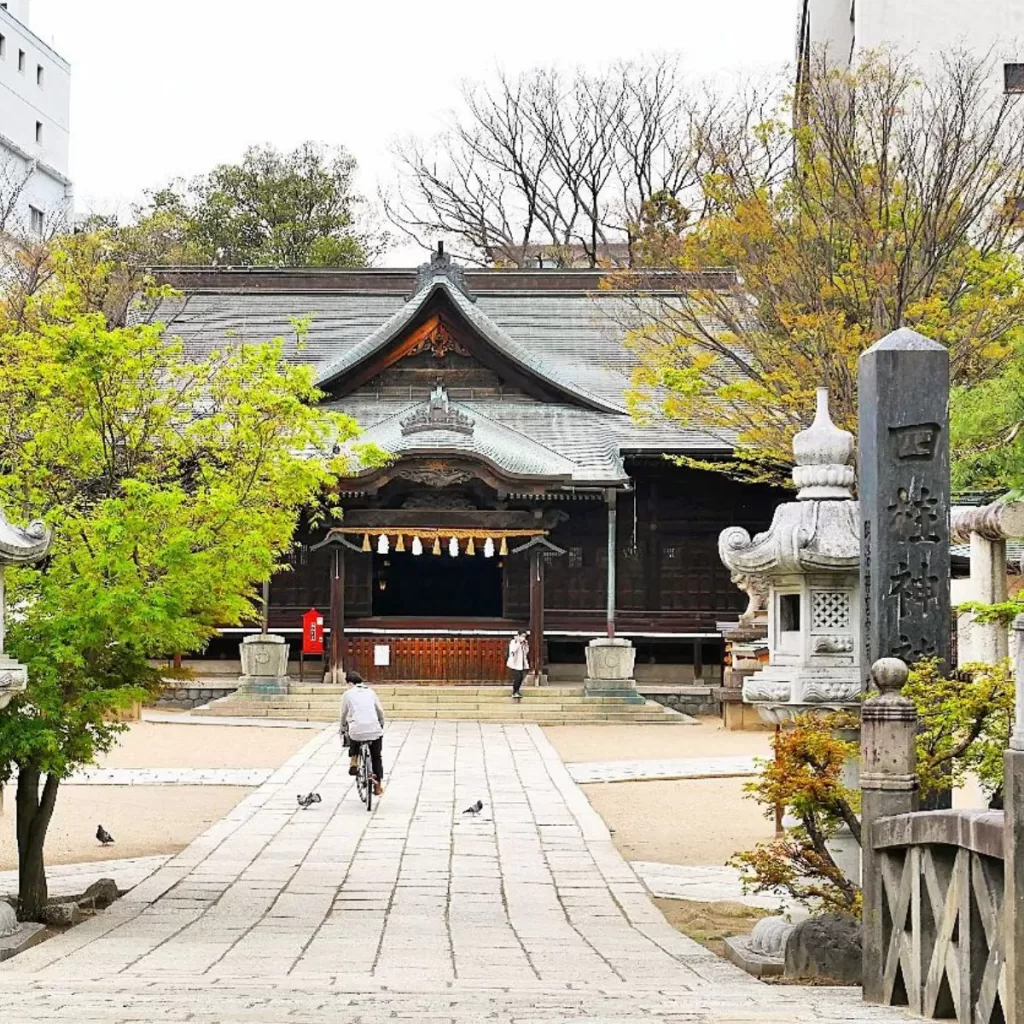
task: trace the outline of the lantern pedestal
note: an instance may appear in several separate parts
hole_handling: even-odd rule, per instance
[[[636,651],[631,642],[624,638],[601,637],[590,641],[586,650],[587,676],[585,683],[585,695],[590,696],[610,696],[623,697],[641,704],[645,699],[637,692],[634,671]]]
[[[240,645],[240,655],[242,667],[242,674],[239,679],[239,692],[273,694],[288,693],[290,680],[287,674],[289,651],[288,645],[283,637],[269,634],[256,634],[245,638]]]

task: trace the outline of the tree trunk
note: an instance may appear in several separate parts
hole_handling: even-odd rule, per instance
[[[60,780],[55,775],[48,775],[40,795],[41,771],[35,766],[20,766],[16,798],[16,825],[19,855],[19,903],[18,914],[20,920],[41,922],[48,898],[48,892],[44,859],[44,846],[47,832],[52,816]]]

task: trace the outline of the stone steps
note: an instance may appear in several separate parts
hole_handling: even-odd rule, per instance
[[[514,702],[507,687],[419,686],[386,686],[375,687],[387,717],[392,719],[503,722],[528,722],[540,724],[688,724],[690,719],[651,701],[633,700],[619,696],[588,696],[581,687],[532,687],[525,690],[522,701]],[[283,720],[336,721],[344,687],[302,685],[291,686],[289,693],[238,693],[195,710],[194,714],[204,716],[263,717]]]

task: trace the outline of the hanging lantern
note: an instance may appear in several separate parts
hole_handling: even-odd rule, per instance
[[[492,538],[488,537],[485,541],[484,550],[484,554],[485,558],[493,558],[495,553],[495,546]]]
[[[466,554],[469,556],[475,556],[475,550],[474,539],[471,537],[469,537],[466,549]]]
[[[441,549],[440,544],[439,537],[435,537],[432,550],[433,555],[437,556],[441,556]]]
[[[395,551],[399,553],[405,553],[404,535],[399,534],[396,541]]]
[[[504,556],[508,555],[508,548],[507,541],[506,537],[502,536],[501,541],[499,552],[500,556]]]
[[[390,549],[389,537],[385,534],[381,534],[378,539],[377,552],[380,555],[387,555]]]
[[[449,540],[448,550],[450,557],[454,558],[459,555],[459,548],[458,539],[454,536]]]
[[[414,536],[412,543],[412,554],[415,556],[420,556],[423,552],[423,547],[422,542],[418,536]]]
[[[367,552],[371,551],[370,539],[368,534],[364,534],[362,545],[362,551]]]

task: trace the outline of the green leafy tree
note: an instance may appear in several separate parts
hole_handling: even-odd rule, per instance
[[[855,714],[805,715],[780,735],[773,760],[764,762],[759,777],[746,787],[749,795],[764,807],[765,816],[771,819],[782,806],[797,823],[775,839],[737,855],[729,862],[743,872],[745,885],[757,892],[784,892],[805,905],[859,915],[862,895],[860,888],[845,877],[828,848],[845,825],[860,843],[859,794],[844,783],[844,767],[859,754],[857,745],[846,738],[857,723]],[[973,774],[994,801],[1001,799],[1003,780],[1003,755],[1008,745],[1014,717],[1014,683],[1009,664],[972,664],[945,678],[934,662],[921,662],[912,668],[903,692],[916,706],[921,726],[917,739],[917,774],[920,793],[924,798],[956,787]]]
[[[271,146],[251,147],[238,164],[222,164],[186,185],[178,184],[150,194],[148,205],[138,211],[134,231],[153,242],[158,263],[270,266],[363,267],[377,254],[385,241],[356,225],[363,203],[354,188],[355,160],[345,150],[306,143],[286,154]]]
[[[55,532],[52,551],[44,565],[9,572],[9,652],[29,666],[29,688],[0,714],[0,785],[16,774],[21,918],[39,920],[47,899],[43,846],[61,781],[113,745],[120,730],[116,712],[141,698],[157,682],[148,659],[201,649],[218,627],[253,619],[257,585],[279,567],[302,510],[323,508],[322,496],[359,455],[354,421],[319,408],[311,369],[286,363],[281,343],[238,345],[194,363],[159,323],[112,327],[103,313],[92,309],[64,254],[56,254],[51,283],[29,298],[17,318],[7,317],[0,340],[0,503],[15,521],[42,517]]]
[[[1019,360],[1024,342],[1024,269],[1019,254],[1024,234],[1018,198],[1024,194],[1024,108],[1011,97],[993,97],[988,86],[991,61],[953,55],[925,78],[897,54],[869,55],[854,72],[838,71],[821,58],[806,79],[795,120],[785,100],[773,116],[752,118],[736,144],[719,150],[714,169],[703,178],[707,215],[689,218],[665,196],[652,196],[639,217],[635,250],[656,265],[688,270],[727,266],[737,270],[737,285],[683,289],[659,299],[642,294],[654,279],[635,271],[622,275],[639,289],[630,344],[639,361],[632,401],[638,414],[656,412],[686,424],[703,423],[737,451],[734,462],[708,467],[787,484],[792,433],[804,426],[818,386],[829,385],[834,418],[841,427],[856,429],[857,357],[872,343],[899,326],[908,326],[949,346],[957,400],[971,401],[969,388],[991,380]],[[974,417],[972,443],[992,452],[1018,421],[1008,388],[991,384],[1005,400],[983,418]]]

